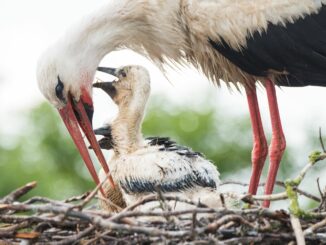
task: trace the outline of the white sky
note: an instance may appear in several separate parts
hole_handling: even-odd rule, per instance
[[[36,83],[35,74],[37,59],[42,51],[62,34],[66,28],[86,14],[106,3],[108,0],[84,0],[80,1],[74,0],[64,1],[32,0],[28,1],[20,0],[14,0],[8,1],[0,0],[0,31],[1,35],[0,50],[0,104],[1,127],[6,130],[12,128],[14,121],[12,112],[23,110],[43,100]],[[202,76],[192,69],[184,69],[178,72],[169,71],[170,84],[164,77],[157,68],[145,59],[128,51],[114,53],[104,59],[102,64],[114,66],[126,65],[126,59],[129,64],[141,64],[147,67],[151,72],[153,88],[153,94],[163,94],[168,101],[172,99],[176,103],[196,103],[195,97],[204,97],[207,90],[216,90],[213,100],[223,105],[223,109],[228,113],[239,113],[247,114],[246,97],[236,91],[230,92],[225,86],[216,89]],[[308,87],[304,88],[287,88],[277,89],[281,115],[284,125],[284,129],[289,141],[297,142],[304,133],[304,126],[308,126],[317,131],[318,126],[326,125],[326,116],[324,104],[326,100],[326,88],[316,87]],[[267,104],[264,91],[261,87],[259,94],[259,98],[261,102],[261,109],[266,130],[270,129]],[[101,107],[103,101],[102,94],[94,96],[97,107]],[[96,115],[95,124],[100,124],[104,119]],[[109,117],[108,113],[104,110],[103,117]]]
[[[37,58],[44,49],[59,36],[63,33],[66,28],[86,14],[103,5],[108,0],[71,0],[67,1],[61,0],[54,1],[44,0],[0,0],[0,105],[0,130],[9,133],[15,130],[16,126],[24,127],[15,116],[18,111],[23,111],[44,100],[38,89],[35,76]],[[130,64],[140,64],[145,66],[150,70],[152,79],[153,95],[161,94],[175,103],[194,103],[204,97],[208,90],[213,91],[210,95],[213,101],[221,104],[224,111],[229,114],[231,113],[248,115],[248,111],[245,96],[235,91],[231,92],[224,86],[216,88],[201,75],[190,69],[185,69],[178,72],[169,71],[170,84],[157,69],[143,58],[128,51],[114,53],[104,59],[102,65],[117,66]],[[326,88],[316,87],[308,87],[304,88],[287,88],[277,89],[281,115],[288,144],[293,144],[302,147],[302,152],[310,152],[310,148],[304,144],[307,128],[315,130],[317,135],[318,127],[322,126],[326,132],[326,112],[325,108],[326,96]],[[106,118],[110,117],[109,101],[101,93],[97,92],[94,97],[96,110],[95,125],[100,125]],[[270,131],[269,114],[264,90],[259,88],[259,99],[261,103],[261,109],[266,131]]]

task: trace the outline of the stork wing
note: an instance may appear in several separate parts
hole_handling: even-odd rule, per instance
[[[236,50],[230,47],[222,37],[220,43],[210,39],[210,42],[215,49],[237,66],[246,72],[252,75],[266,77],[275,74],[281,75],[277,81],[279,85],[286,86],[304,86],[309,85],[326,86],[326,7],[324,4],[317,13],[312,14],[301,17],[292,23],[287,23],[286,25],[278,24],[277,25],[269,23],[267,29],[263,33],[255,32],[251,36],[247,38],[247,45],[240,50]]]
[[[131,194],[150,192],[156,192],[159,190],[165,193],[168,192],[174,192],[185,191],[195,187],[206,187],[216,189],[219,183],[219,174],[215,166],[210,162],[201,157],[188,157],[184,155],[180,155],[175,152],[169,152],[157,151],[157,146],[153,152],[144,152],[144,154],[139,154],[137,153],[123,157],[115,165],[118,169],[116,172],[115,179],[118,180],[121,187],[126,193]]]

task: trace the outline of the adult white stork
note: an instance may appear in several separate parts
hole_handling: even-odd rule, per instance
[[[249,188],[250,193],[256,193],[259,180],[268,150],[259,111],[255,88],[255,83],[259,80],[266,88],[272,123],[272,137],[269,150],[270,164],[265,193],[268,194],[272,192],[278,168],[286,145],[279,115],[274,85],[293,86],[304,86],[308,85],[325,86],[326,72],[326,0],[250,0],[155,0],[151,1],[135,0],[112,1],[74,26],[45,53],[40,60],[37,73],[40,89],[49,101],[58,109],[95,180],[97,180],[90,160],[78,130],[78,122],[104,166],[105,164],[96,142],[83,105],[91,109],[91,85],[97,67],[104,56],[111,51],[126,47],[145,55],[159,65],[172,61],[178,63],[191,63],[215,83],[219,83],[220,79],[228,83],[240,83],[246,88],[254,140],[252,155],[252,175]],[[265,207],[270,204],[265,202]]]
[[[117,69],[111,68],[100,69],[118,78],[116,81],[110,82],[97,83],[93,86],[101,88],[108,93],[119,109],[119,113],[110,126],[96,130],[95,133],[106,135],[100,142],[101,147],[108,149],[112,147],[114,154],[110,160],[111,174],[117,186],[114,190],[108,184],[104,188],[106,195],[114,203],[123,203],[120,199],[113,199],[112,196],[116,196],[117,189],[120,189],[124,203],[129,206],[148,194],[160,191],[164,193],[190,200],[196,203],[200,202],[210,207],[221,207],[222,203],[220,198],[219,185],[219,173],[213,163],[206,159],[199,153],[193,151],[189,148],[179,145],[167,138],[155,137],[144,139],[141,132],[141,128],[146,106],[150,93],[150,79],[149,74],[146,69],[140,66],[125,66]],[[183,203],[173,201],[175,210],[186,207]],[[105,175],[102,170],[100,176],[100,180],[105,180]],[[150,208],[146,205],[144,209],[148,210]],[[156,205],[151,202],[150,206]]]

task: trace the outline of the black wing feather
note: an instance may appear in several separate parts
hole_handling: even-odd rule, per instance
[[[264,33],[255,32],[252,36],[247,39],[247,46],[240,51],[232,49],[222,38],[222,42],[214,42],[214,40],[209,39],[210,44],[219,52],[237,66],[241,69],[252,75],[259,76],[268,76],[272,71],[285,72],[287,73],[281,76],[277,81],[279,85],[286,86],[305,86],[309,85],[322,86],[326,86],[326,8],[324,4],[318,13],[312,14],[299,19],[293,23],[289,23],[285,26],[279,25],[269,24],[267,29]]]
[[[195,152],[190,148],[183,146],[179,145],[174,141],[170,140],[170,138],[168,137],[149,137],[145,139],[150,141],[149,142],[148,144],[152,146],[162,146],[158,149],[161,151],[170,151],[175,152],[180,155],[190,157],[197,157],[199,156],[204,157],[202,153],[198,152]]]
[[[130,178],[125,178],[124,180],[120,181],[120,185],[123,190],[128,194],[143,193],[153,193],[158,191],[158,190],[164,193],[173,192],[186,191],[184,190],[190,189],[196,186],[213,188],[215,189],[217,185],[215,181],[212,179],[207,178],[203,178],[198,172],[194,171],[193,173],[185,175],[183,177],[172,182],[149,181],[149,180]]]

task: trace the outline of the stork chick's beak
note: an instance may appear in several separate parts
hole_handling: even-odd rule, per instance
[[[98,67],[97,70],[102,72],[107,73],[113,76],[117,76],[117,70],[116,68],[104,67]]]
[[[92,100],[88,92],[84,89],[82,89],[82,94],[80,97],[79,101],[75,101],[69,93],[68,100],[66,106],[58,110],[72,138],[84,161],[96,184],[98,185],[100,182],[86,146],[79,128],[80,127],[84,133],[101,164],[102,167],[107,174],[109,173],[109,169],[107,165],[103,154],[99,146],[92,128],[93,105]],[[110,183],[114,188],[114,183],[112,178],[110,175],[109,178]]]
[[[93,87],[100,88],[106,92],[112,99],[116,96],[117,92],[116,88],[114,87],[113,82],[99,82],[101,83],[97,83],[93,84]],[[104,72],[113,76],[117,77],[117,70],[116,68],[104,67],[98,67],[97,70],[103,72]]]
[[[114,87],[113,82],[98,82],[93,84],[93,87],[100,88],[106,92],[111,98],[112,99],[116,96],[117,92],[116,88]]]

